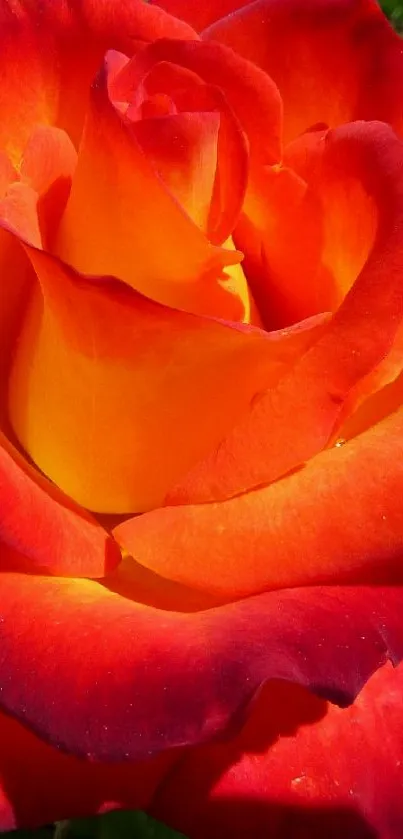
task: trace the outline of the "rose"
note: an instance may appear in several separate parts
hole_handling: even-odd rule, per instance
[[[313,835],[332,828],[357,837],[367,823],[387,839],[401,819],[401,675],[384,662],[401,657],[400,562],[403,529],[400,508],[401,381],[402,145],[392,129],[401,131],[401,44],[373,2],[265,1],[226,17],[228,6],[208,9],[169,7],[178,19],[144,3],[2,4],[2,292],[1,591],[2,825],[8,828],[121,806],[144,807],[192,836]],[[181,16],[199,29],[211,23],[200,39]]]

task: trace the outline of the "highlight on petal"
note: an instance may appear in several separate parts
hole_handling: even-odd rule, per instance
[[[351,703],[371,674],[390,658],[396,664],[403,653],[403,632],[401,618],[401,589],[392,587],[328,587],[270,593],[223,607],[188,615],[157,610],[123,598],[94,582],[5,573],[1,577],[1,634],[0,707],[48,743],[69,753],[99,761],[141,760],[177,747],[205,742],[241,723],[262,683],[271,679],[282,679],[305,686],[320,696],[343,706]]]
[[[9,417],[18,439],[41,470],[74,499],[88,508],[100,512],[127,513],[159,506],[170,487],[225,436],[246,411],[256,395],[278,381],[323,332],[325,320],[322,316],[287,332],[268,334],[259,329],[202,318],[161,306],[108,278],[85,279],[44,252],[26,249],[42,286],[35,288],[14,355],[9,392]]]
[[[21,567],[26,571],[47,571],[54,574],[82,577],[102,577],[116,566],[122,558],[119,549],[114,541],[89,513],[80,508],[30,466],[2,433],[0,439],[0,570],[9,567]]]
[[[357,119],[378,119],[390,123],[398,132],[403,133],[402,93],[403,61],[401,41],[375,0],[314,0],[308,3],[304,0],[257,0],[214,23],[203,32],[202,38],[217,41],[231,47],[242,56],[254,62],[271,76],[278,87],[284,104],[284,142],[293,139],[313,125],[320,122],[332,127]]]
[[[335,183],[349,177],[358,178],[377,208],[377,230],[374,244],[360,274],[350,289],[322,337],[273,391],[269,391],[251,406],[249,414],[205,461],[196,466],[166,498],[169,503],[192,503],[222,499],[274,480],[302,464],[323,449],[338,432],[351,396],[364,377],[370,376],[393,348],[403,317],[403,290],[401,280],[403,265],[403,217],[402,144],[389,127],[379,123],[354,123],[329,131],[319,160],[326,180],[328,172],[335,172]],[[351,275],[351,264],[346,270],[346,277]],[[360,255],[355,251],[356,266]]]
[[[152,299],[189,311],[235,320],[243,320],[245,308],[241,294],[236,294],[226,286],[224,268],[240,261],[242,255],[232,250],[212,246],[166,188],[138,144],[133,132],[115,112],[108,99],[105,80],[100,79],[92,90],[92,98],[68,203],[59,228],[55,249],[58,255],[81,272],[114,276]]]
[[[403,667],[394,671],[389,664],[373,675],[350,708],[344,709],[330,706],[298,687],[279,682],[267,685],[256,700],[251,716],[239,736],[227,741],[195,749],[179,762],[161,786],[151,809],[154,815],[193,839],[203,839],[207,836],[223,839],[248,839],[252,836],[268,836],[272,839],[322,839],[326,836],[332,839],[371,839],[378,837],[389,839],[400,836],[403,828],[403,811],[401,791],[403,780],[403,714],[401,698],[403,686]]]
[[[378,425],[342,446],[336,446],[312,459],[306,466],[275,483],[223,502],[163,508],[118,525],[114,532],[119,543],[140,563],[161,575],[187,585],[206,590],[227,600],[274,588],[322,583],[357,582],[376,580],[401,582],[403,578],[403,513],[401,503],[403,487],[403,466],[396,454],[400,447],[403,430],[403,408]]]

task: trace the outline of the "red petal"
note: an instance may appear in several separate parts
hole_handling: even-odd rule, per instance
[[[379,119],[391,123],[396,130],[403,131],[403,113],[401,104],[403,92],[403,57],[400,39],[374,0],[295,0],[257,0],[209,27],[203,34],[204,38],[219,41],[260,66],[271,76],[279,88],[284,104],[284,126],[286,143],[320,121],[332,127],[357,119]]]
[[[187,24],[172,17],[159,8],[134,0],[122,4],[121,0],[81,0],[73,3],[55,2],[51,0],[23,0],[17,4],[0,0],[0,60],[2,121],[0,127],[0,147],[6,150],[13,162],[18,163],[27,140],[34,125],[56,125],[67,130],[73,141],[78,142],[81,133],[90,84],[107,49],[115,48],[131,55],[140,41],[151,41],[160,37],[196,39],[196,34]]]
[[[195,29],[199,32],[213,22],[235,11],[245,5],[245,0],[209,0],[203,3],[189,3],[189,0],[161,0],[157,4],[155,0],[151,0],[152,3],[161,7],[171,14],[182,20],[186,21]]]
[[[365,376],[372,373],[392,348],[403,318],[403,290],[401,280],[403,268],[403,218],[402,145],[388,126],[378,123],[354,123],[328,132],[321,160],[324,172],[337,174],[341,184],[350,177],[360,180],[378,208],[378,223],[376,240],[362,271],[330,323],[324,335],[294,368],[288,378],[282,380],[274,391],[269,391],[254,403],[248,416],[208,458],[192,471],[169,497],[169,503],[200,502],[225,498],[263,483],[269,483],[304,462],[324,448],[343,418],[343,410],[353,391]]]
[[[251,717],[240,735],[229,742],[196,749],[170,773],[153,805],[153,813],[192,839],[248,839],[252,836],[274,839],[372,839],[398,839],[403,833],[403,808],[401,791],[403,783],[403,666],[395,671],[388,665],[373,676],[353,705],[346,710],[333,707],[297,688],[280,682],[267,686],[258,697]]]
[[[270,678],[295,682],[340,705],[350,704],[370,675],[389,658],[397,663],[403,652],[403,630],[401,618],[401,592],[399,588],[316,588],[271,593],[195,614],[181,614],[147,607],[111,592],[96,582],[2,573],[0,598],[1,632],[0,706],[48,742],[76,755],[104,761],[138,760],[177,746],[204,742],[238,723],[259,687]]]
[[[252,62],[247,61],[229,49],[217,43],[163,39],[152,44],[139,57],[139,63],[168,61],[181,66],[197,74],[207,83],[221,88],[228,102],[238,119],[249,140],[252,161],[270,164],[278,162],[281,156],[282,104],[279,92],[273,81]]]
[[[158,785],[179,757],[178,751],[166,754],[134,764],[111,765],[81,760],[75,757],[66,755],[46,744],[22,725],[5,714],[0,714],[0,829],[7,831],[17,828],[34,828],[58,820],[84,817],[92,814],[103,813],[111,809],[148,809]]]

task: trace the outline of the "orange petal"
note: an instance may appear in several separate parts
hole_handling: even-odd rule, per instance
[[[395,454],[400,451],[403,431],[403,409],[345,446],[321,453],[304,468],[274,484],[220,503],[160,509],[119,525],[114,532],[118,541],[137,561],[161,575],[181,583],[202,589],[229,600],[270,589],[327,583],[401,582],[403,578],[403,512],[401,501],[403,486],[403,460]]]
[[[72,176],[76,165],[77,155],[74,147],[66,132],[54,127],[46,126],[38,126],[32,132],[23,153],[20,170],[22,181],[33,189],[39,196],[37,210],[42,237],[46,245],[50,245],[58,225],[70,191]]]
[[[29,248],[29,255],[44,291],[36,290],[16,348],[10,384],[9,412],[17,437],[41,469],[71,496],[86,507],[107,513],[143,510],[160,504],[168,489],[198,460],[217,444],[248,407],[254,396],[279,379],[301,353],[321,334],[323,318],[289,333],[269,335],[258,329],[204,319],[157,305],[122,285],[107,280],[85,281],[54,258]]]
[[[145,119],[133,124],[133,132],[142,149],[174,196],[199,228],[207,234],[208,221],[217,164],[217,149],[220,120],[219,113],[182,113],[168,116]]]
[[[237,252],[213,247],[170,194],[141,150],[130,127],[124,125],[108,101],[104,80],[99,80],[92,90],[92,99],[69,200],[59,229],[56,250],[65,260],[84,273],[113,275],[153,299],[187,310],[234,320],[242,320],[244,313],[242,299],[226,288],[222,273],[224,266],[239,262],[241,256]]]
[[[117,75],[113,72],[116,58],[112,57],[112,64],[109,70],[108,87],[110,96],[120,111],[125,101],[132,103],[125,112],[127,118],[140,120],[144,115],[144,107],[151,104],[146,96],[151,96],[154,103],[156,95],[168,97],[171,109],[185,113],[216,112],[220,115],[219,131],[215,148],[216,157],[214,190],[211,201],[212,187],[209,191],[211,205],[207,230],[208,238],[215,244],[222,244],[232,232],[241,211],[247,185],[249,156],[247,138],[238,119],[221,90],[215,85],[204,83],[197,73],[166,60],[160,60],[161,49],[163,55],[179,60],[182,56],[181,52],[176,56],[178,48],[175,42],[164,41],[151,45],[120,69]],[[165,181],[177,196],[178,166],[177,153],[174,165],[163,145],[157,158],[168,158],[164,167]],[[206,165],[203,161],[202,171],[196,179],[195,192],[197,197],[197,186],[206,170]],[[181,190],[180,203],[188,209],[181,196],[189,190],[189,174],[187,171],[187,190]],[[200,168],[200,161],[196,158],[192,173],[194,178]],[[136,133],[141,128],[142,122],[136,122],[133,127]],[[202,47],[208,55],[209,50]]]
[[[281,328],[322,311],[332,311],[335,307],[334,280],[322,263],[323,231],[323,211],[318,198],[303,179],[287,166],[259,167],[250,181],[242,216],[234,233],[237,245],[245,254],[244,267],[254,297],[266,328],[270,329]]]
[[[351,394],[364,377],[372,373],[391,350],[403,317],[402,261],[403,221],[403,191],[401,161],[402,145],[390,128],[379,123],[355,123],[328,132],[324,154],[328,171],[339,168],[346,174],[360,175],[366,188],[376,202],[379,218],[376,242],[362,271],[337,311],[324,336],[305,356],[275,390],[267,392],[252,406],[248,416],[208,458],[195,467],[168,498],[169,503],[200,502],[225,498],[263,483],[269,483],[304,462],[324,448],[344,418],[344,408],[348,405]]]

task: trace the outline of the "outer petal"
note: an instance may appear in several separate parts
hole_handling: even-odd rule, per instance
[[[257,0],[216,23],[204,31],[203,38],[220,41],[250,60],[254,61],[272,77],[279,88],[284,104],[284,120],[285,142],[319,122],[325,123],[331,127],[356,119],[379,119],[391,123],[397,131],[403,132],[402,81],[403,58],[400,39],[383,14],[375,0],[314,0],[308,4],[305,0]]]
[[[403,831],[403,811],[401,791],[403,780],[403,713],[402,709],[403,667],[395,671],[386,666],[374,675],[350,708],[344,709],[329,706],[298,688],[280,683],[269,685],[259,695],[250,719],[240,735],[228,742],[197,749],[180,762],[163,785],[153,805],[153,811],[160,818],[182,831],[191,839],[249,839],[252,835],[273,839],[341,839],[399,839]]]
[[[287,332],[269,335],[261,330],[194,316],[155,304],[122,285],[106,279],[85,280],[55,259],[39,251],[28,250],[43,290],[36,288],[20,336],[10,380],[9,413],[16,435],[37,464],[67,493],[88,508],[103,512],[132,512],[158,506],[170,487],[220,440],[240,418],[258,392],[276,382],[324,330],[322,317]]]
[[[1,578],[1,608],[0,707],[24,723],[46,741],[78,756],[105,761],[137,760],[181,745],[201,743],[241,722],[249,704],[264,681],[279,678],[295,682],[340,705],[349,704],[372,673],[390,657],[396,664],[403,652],[403,631],[401,617],[401,590],[394,588],[317,588],[271,593],[216,609],[192,614],[179,614],[147,607],[111,592],[95,582],[4,573]]]
[[[403,408],[397,413],[344,446],[337,446],[312,459],[308,465],[271,485],[220,503],[178,507],[168,507],[118,525],[115,531],[117,539],[136,560],[159,574],[185,584],[207,590],[228,600],[271,588],[329,582],[355,582],[376,580],[401,582],[403,578],[403,512],[401,502],[403,487],[403,465],[396,453],[400,451],[403,432]]]
[[[54,574],[91,577],[101,577],[117,565],[121,558],[119,549],[110,536],[85,510],[81,509],[30,466],[1,433],[0,441],[0,569],[11,565],[29,570],[49,571]],[[11,556],[4,546],[11,548],[24,556]]]
[[[352,394],[363,379],[374,371],[392,349],[402,323],[403,311],[403,290],[401,280],[403,268],[403,214],[402,145],[388,126],[378,123],[355,123],[329,131],[320,160],[326,186],[326,173],[337,173],[332,185],[348,184],[349,178],[362,184],[377,209],[377,230],[374,245],[361,272],[340,306],[322,338],[279,385],[274,391],[269,391],[254,403],[248,416],[208,458],[192,471],[169,497],[170,502],[194,502],[218,500],[274,480],[307,460],[326,446],[339,427]],[[346,258],[345,278],[351,278],[351,265]],[[337,227],[331,224],[329,229],[337,236]],[[356,265],[360,254],[354,250]]]
[[[0,105],[2,116],[0,131],[0,147],[7,151],[14,162],[18,162],[32,128],[37,124],[56,125],[67,130],[74,141],[78,141],[81,133],[90,84],[100,64],[106,49],[113,48],[132,54],[138,42],[153,40],[158,37],[193,38],[197,37],[190,27],[155,7],[148,6],[139,0],[129,0],[123,4],[118,0],[82,0],[78,2],[46,0],[23,0],[17,3],[1,0],[0,9],[1,77],[2,81]]]
[[[43,742],[25,727],[5,714],[0,714],[0,829],[6,831],[18,828],[35,828],[57,820],[83,817],[117,808],[145,810],[150,807],[156,788],[178,758],[178,752],[166,754],[134,764],[110,765],[81,760],[63,753]]]

